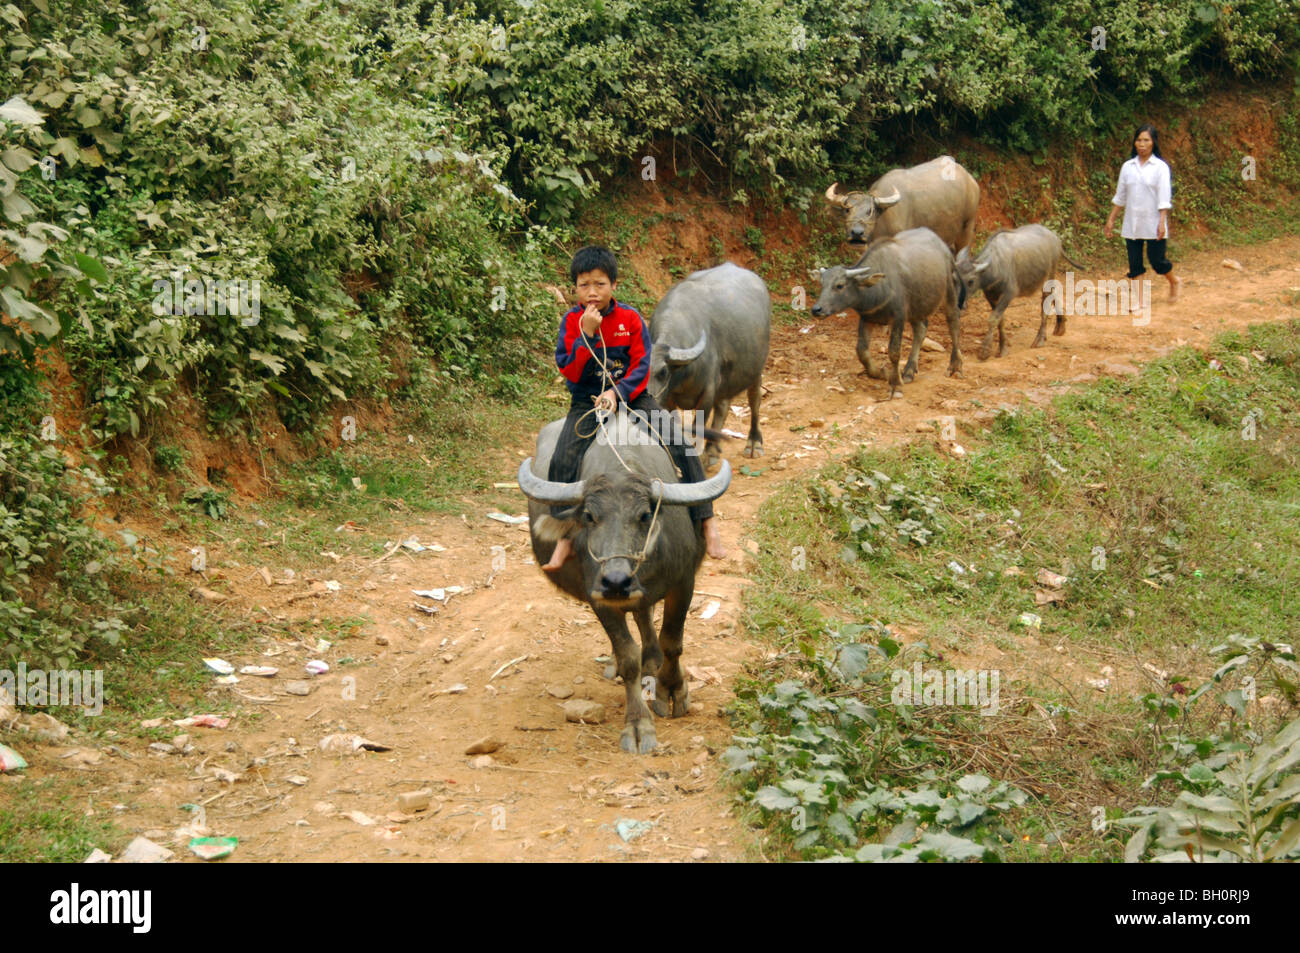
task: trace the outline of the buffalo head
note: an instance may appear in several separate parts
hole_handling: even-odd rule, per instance
[[[572,483],[558,483],[536,477],[531,470],[532,458],[521,463],[517,481],[524,495],[542,504],[569,506],[552,532],[574,532],[573,545],[581,565],[583,589],[593,606],[627,610],[637,606],[645,594],[638,573],[654,571],[664,560],[689,559],[690,541],[665,538],[661,510],[672,506],[691,506],[718,498],[726,491],[731,479],[730,465],[724,460],[716,476],[700,483],[668,483],[623,470],[600,474]]]
[[[697,341],[689,347],[656,346],[653,350],[648,388],[652,397],[662,406],[669,409],[694,409],[707,381],[699,379],[707,375],[692,372],[692,365],[704,354],[708,341],[707,330],[701,330]]]
[[[845,215],[846,241],[854,245],[863,245],[869,242],[881,214],[901,201],[902,195],[896,188],[889,196],[877,197],[867,192],[853,191],[846,193],[838,193],[838,183],[833,183],[824,196],[831,206],[842,211]]]
[[[959,307],[964,307],[967,299],[983,288],[986,277],[985,272],[991,262],[977,262],[971,258],[968,248],[962,248],[956,257],[956,271],[961,284],[959,300]]]
[[[850,308],[857,309],[856,303],[859,299],[860,291],[873,286],[886,277],[884,273],[875,271],[870,267],[847,267],[838,265],[822,270],[820,274],[821,292],[817,301],[811,310],[811,315],[819,317],[833,315]]]

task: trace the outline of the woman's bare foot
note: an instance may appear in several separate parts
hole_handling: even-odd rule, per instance
[[[572,543],[568,537],[562,537],[557,543],[552,555],[551,560],[540,568],[546,571],[554,571],[560,569],[566,560],[572,555]]]
[[[705,532],[706,550],[708,555],[714,559],[724,559],[728,555],[713,517],[703,521],[702,526]]]
[[[1168,276],[1170,284],[1170,292],[1169,301],[1172,303],[1177,300],[1180,292],[1182,283],[1181,278],[1176,276],[1171,272]]]

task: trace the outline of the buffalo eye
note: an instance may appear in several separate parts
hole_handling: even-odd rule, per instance
[[[641,513],[639,518],[642,525],[648,525],[652,518],[652,513],[648,508]]]
[[[594,525],[596,519],[592,510],[588,509],[584,509],[582,513],[582,521],[588,525]]]

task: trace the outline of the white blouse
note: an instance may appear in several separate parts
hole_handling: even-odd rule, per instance
[[[1159,210],[1171,208],[1171,177],[1169,165],[1152,154],[1143,165],[1136,156],[1131,158],[1122,166],[1112,203],[1125,209],[1121,234],[1126,239],[1156,239],[1160,219]],[[1164,237],[1168,238],[1168,228]]]

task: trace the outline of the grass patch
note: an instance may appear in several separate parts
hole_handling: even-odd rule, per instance
[[[729,758],[757,823],[767,825],[781,856],[817,857],[860,848],[862,859],[1118,859],[1123,843],[1107,826],[1134,806],[1169,799],[1179,779],[1168,776],[1143,789],[1153,771],[1251,746],[1298,714],[1294,656],[1270,647],[1288,642],[1294,632],[1300,591],[1300,324],[1262,326],[1218,339],[1207,355],[1185,348],[1147,367],[1139,378],[1107,381],[1057,399],[1050,409],[999,415],[981,436],[986,445],[962,460],[927,445],[864,453],[785,488],[761,512],[757,583],[746,592],[746,628],[772,644],[773,653],[741,691],[735,712],[738,743]],[[995,718],[946,698],[901,705],[894,692],[919,662],[926,670],[999,673],[1000,704]],[[1025,793],[1025,802],[954,812],[962,784],[991,792],[1004,782]],[[1041,569],[1067,577],[1057,585],[1036,581]],[[866,714],[843,711],[843,699],[853,699]],[[1086,680],[1112,677],[1105,694]],[[1163,679],[1143,670],[1144,662],[1166,673]]]

